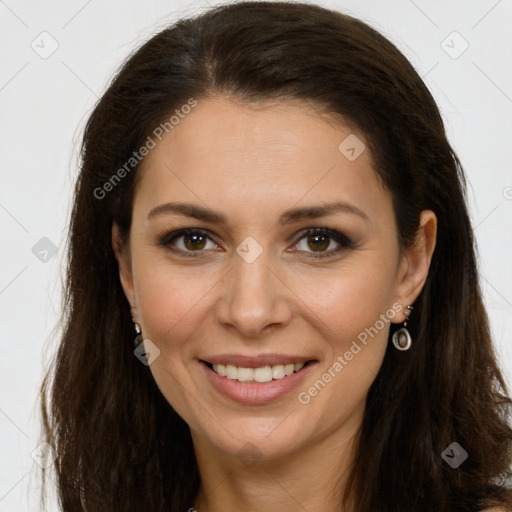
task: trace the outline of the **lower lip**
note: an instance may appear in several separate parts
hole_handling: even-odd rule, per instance
[[[236,380],[229,379],[218,374],[205,363],[201,361],[200,364],[205,372],[209,381],[218,392],[231,399],[240,403],[247,404],[265,404],[275,401],[284,396],[299,386],[307,375],[318,362],[311,362],[297,373],[264,383],[250,382],[240,382]]]

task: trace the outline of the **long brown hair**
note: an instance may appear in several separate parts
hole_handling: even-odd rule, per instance
[[[117,262],[111,247],[111,225],[116,220],[127,243],[138,164],[126,168],[126,163],[161,123],[192,98],[200,101],[214,92],[250,102],[299,99],[357,126],[366,136],[379,178],[392,195],[400,246],[412,244],[422,209],[432,209],[438,218],[437,243],[427,281],[417,301],[409,325],[415,344],[406,354],[390,348],[370,389],[345,498],[352,497],[357,512],[474,511],[499,503],[512,507],[512,493],[502,482],[510,476],[512,431],[505,416],[510,400],[493,351],[486,312],[483,307],[476,266],[474,240],[465,202],[465,185],[462,167],[446,136],[442,119],[431,94],[409,62],[392,43],[366,24],[347,15],[311,4],[249,1],[217,6],[193,18],[180,20],[151,38],[127,59],[90,115],[83,137],[80,172],[76,186],[69,233],[69,251],[60,346],[41,386],[44,437],[54,450],[59,501],[64,511],[185,511],[193,504],[200,481],[189,428],[160,393],[148,368],[133,356],[131,310],[120,285]],[[440,454],[454,441],[468,451],[468,459],[453,469]],[[125,165],[121,180],[111,179]]]

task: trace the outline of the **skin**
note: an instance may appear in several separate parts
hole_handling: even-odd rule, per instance
[[[129,245],[123,245],[115,222],[112,231],[112,243],[119,265],[121,284],[145,338],[149,338],[162,352],[149,367],[161,392],[190,427],[202,481],[195,508],[200,511],[228,511],[336,510],[337,497],[334,490],[341,477],[341,487],[353,454],[353,441],[364,415],[365,398],[388,348],[389,321],[307,405],[299,402],[296,395],[312,386],[350,347],[357,336],[398,303],[401,309],[390,322],[403,323],[406,305],[413,304],[425,282],[435,244],[437,219],[432,211],[422,211],[416,244],[400,253],[391,196],[378,181],[368,149],[352,162],[337,147],[352,132],[364,143],[364,136],[345,125],[331,123],[308,104],[292,101],[255,108],[225,97],[200,98],[197,107],[146,156],[135,195]],[[212,354],[232,353],[254,355],[273,352],[307,356],[318,361],[303,385],[275,402],[264,405],[243,405],[218,394],[205,377],[198,360]],[[303,219],[282,227],[277,221],[284,210],[342,200],[365,212],[367,220],[346,211],[314,219]],[[226,226],[171,213],[147,219],[150,209],[170,201],[189,202],[224,214]],[[324,258],[314,258],[316,244],[301,233],[313,227],[327,227],[345,234],[354,244]],[[197,251],[184,237],[174,240],[175,249],[195,253],[195,257],[181,256],[158,243],[167,233],[182,228],[196,228],[210,235]],[[254,262],[248,264],[235,250],[248,235],[254,238],[264,251]],[[253,465],[246,465],[237,452],[249,442],[259,458]],[[330,252],[341,246],[328,236],[321,251]]]

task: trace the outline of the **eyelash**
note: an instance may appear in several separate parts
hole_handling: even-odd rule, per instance
[[[345,249],[349,249],[353,248],[353,244],[347,236],[335,230],[327,228],[311,228],[302,232],[296,240],[294,246],[304,238],[311,235],[322,235],[332,239],[340,245],[337,249],[332,250],[325,252],[306,252],[310,258],[321,258],[330,257],[340,252]],[[191,251],[185,251],[171,246],[172,242],[181,237],[189,235],[198,235],[205,236],[211,239],[208,232],[197,229],[187,228],[168,233],[159,241],[158,245],[165,247],[174,252],[187,257],[196,257],[205,250]]]

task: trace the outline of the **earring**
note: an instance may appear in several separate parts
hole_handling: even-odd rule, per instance
[[[409,317],[413,308],[412,306],[408,305],[405,312],[406,316],[403,327],[398,330],[393,334],[392,339],[393,344],[395,348],[401,351],[407,350],[411,347],[412,341],[410,334],[407,328],[406,328]]]
[[[141,329],[139,325],[135,320],[134,315],[134,308],[132,305],[131,309],[132,317],[132,321],[134,324],[134,328],[136,332],[136,336],[134,337],[133,344],[135,350],[143,341],[143,337],[141,333]]]
[[[143,341],[143,336],[142,336],[140,327],[138,323],[134,323],[134,327],[136,332],[136,336],[134,337],[133,344],[135,350]]]

